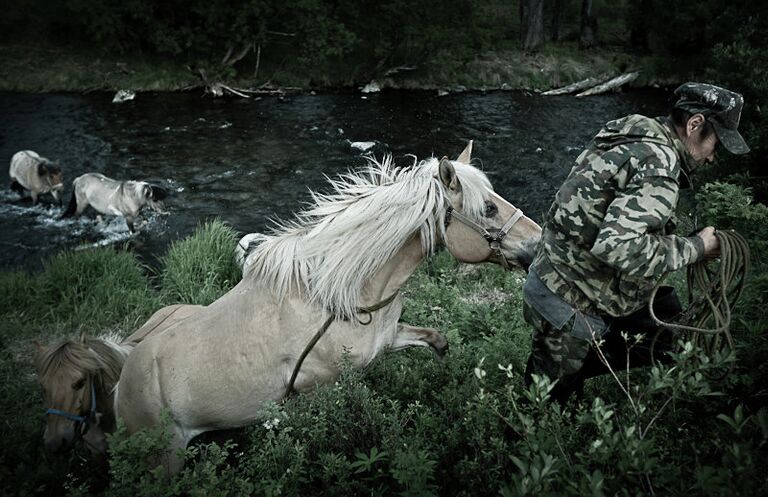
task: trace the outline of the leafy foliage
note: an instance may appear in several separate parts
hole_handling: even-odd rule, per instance
[[[762,494],[768,489],[758,469],[767,464],[768,421],[760,400],[768,372],[763,359],[767,348],[758,316],[768,285],[758,269],[754,291],[746,294],[732,331],[740,345],[736,356],[705,356],[689,345],[683,347],[674,364],[590,380],[584,400],[562,407],[549,401],[550,382],[540,377],[526,390],[522,385],[522,369],[529,349],[530,331],[521,318],[521,275],[495,267],[458,265],[446,252],[429,259],[406,285],[404,320],[441,329],[452,343],[449,354],[439,362],[427,349],[410,350],[379,358],[367,371],[355,371],[342,362],[339,380],[279,405],[265,405],[255,426],[202,438],[186,450],[186,468],[172,479],[156,468],[157,456],[168,445],[167,425],[129,437],[120,428],[111,438],[111,474],[94,473],[81,452],[47,460],[40,439],[42,405],[33,376],[28,338],[71,334],[80,322],[91,323],[89,333],[108,327],[129,334],[136,315],[146,318],[164,301],[184,295],[193,303],[204,303],[226,291],[237,279],[230,266],[235,237],[230,228],[215,222],[201,227],[194,236],[175,245],[164,259],[159,293],[149,288],[147,274],[132,255],[108,249],[63,254],[51,260],[42,274],[2,273],[0,293],[15,305],[3,311],[1,333],[2,408],[10,414],[0,430],[5,442],[0,467],[3,494],[32,495],[40,491],[52,494],[130,496],[189,495],[552,495],[674,494]],[[742,187],[715,183],[704,188],[704,212],[718,222],[765,214]],[[116,275],[111,287],[98,287],[105,271]],[[757,218],[751,217],[752,236],[765,236]],[[75,294],[70,296],[52,283],[63,281]],[[91,313],[80,299],[101,310]]]
[[[161,295],[165,303],[196,303],[208,305],[236,284],[241,279],[241,271],[235,260],[234,254],[237,238],[235,231],[217,219],[200,225],[193,236],[173,243],[162,260],[162,288]]]

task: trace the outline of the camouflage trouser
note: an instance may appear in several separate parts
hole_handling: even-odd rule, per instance
[[[609,369],[604,361],[615,371],[622,370],[627,367],[627,359],[630,367],[647,366],[656,361],[666,362],[670,359],[666,353],[672,349],[675,336],[669,329],[659,327],[651,318],[647,308],[642,308],[626,317],[608,318],[610,329],[604,336],[599,356],[590,341],[572,336],[573,319],[565,324],[561,329],[557,329],[528,304],[523,302],[524,319],[534,328],[531,354],[525,371],[526,385],[530,384],[532,374],[544,375],[558,382],[551,392],[552,397],[563,403],[575,391],[580,390],[585,379],[608,373]],[[674,289],[670,287],[661,287],[654,301],[654,311],[661,320],[671,322],[683,311]],[[624,330],[631,336],[640,334],[643,339],[629,347],[621,335]]]
[[[590,342],[581,338],[577,338],[570,333],[573,323],[573,318],[560,329],[556,328],[534,310],[531,306],[524,302],[523,307],[525,320],[534,328],[531,354],[528,361],[525,374],[526,386],[530,384],[532,374],[544,375],[553,380],[558,380],[558,384],[553,389],[551,394],[556,400],[565,401],[569,395],[583,383],[582,370],[591,348]]]

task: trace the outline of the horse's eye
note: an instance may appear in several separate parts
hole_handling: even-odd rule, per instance
[[[496,205],[489,201],[487,203],[486,201],[486,206],[485,217],[490,218],[494,217],[498,213],[498,209]]]
[[[78,390],[82,389],[85,385],[86,379],[84,378],[82,378],[72,385],[72,387],[74,390]]]

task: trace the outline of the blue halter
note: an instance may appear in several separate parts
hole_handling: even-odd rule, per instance
[[[90,410],[87,416],[80,416],[67,412],[58,409],[48,408],[45,413],[46,416],[50,414],[61,416],[76,423],[82,423],[87,431],[89,421],[95,417],[96,411],[96,399],[94,381],[91,379],[91,405]]]

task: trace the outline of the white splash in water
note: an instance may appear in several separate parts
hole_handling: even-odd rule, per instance
[[[376,145],[376,141],[354,142],[353,142],[349,140],[348,141],[351,147],[360,150],[364,152],[368,150]]]
[[[78,246],[74,250],[80,250],[91,247],[105,246],[123,242],[133,238],[136,234],[130,232],[124,218],[120,216],[101,216],[93,217],[87,214],[79,217],[60,218],[64,210],[57,206],[43,204],[19,203],[19,195],[9,190],[0,190],[0,217],[22,219],[31,227],[36,226],[47,229],[51,241],[65,242],[85,238],[92,241]],[[137,231],[163,231],[165,227],[164,216],[145,209],[136,225]]]

